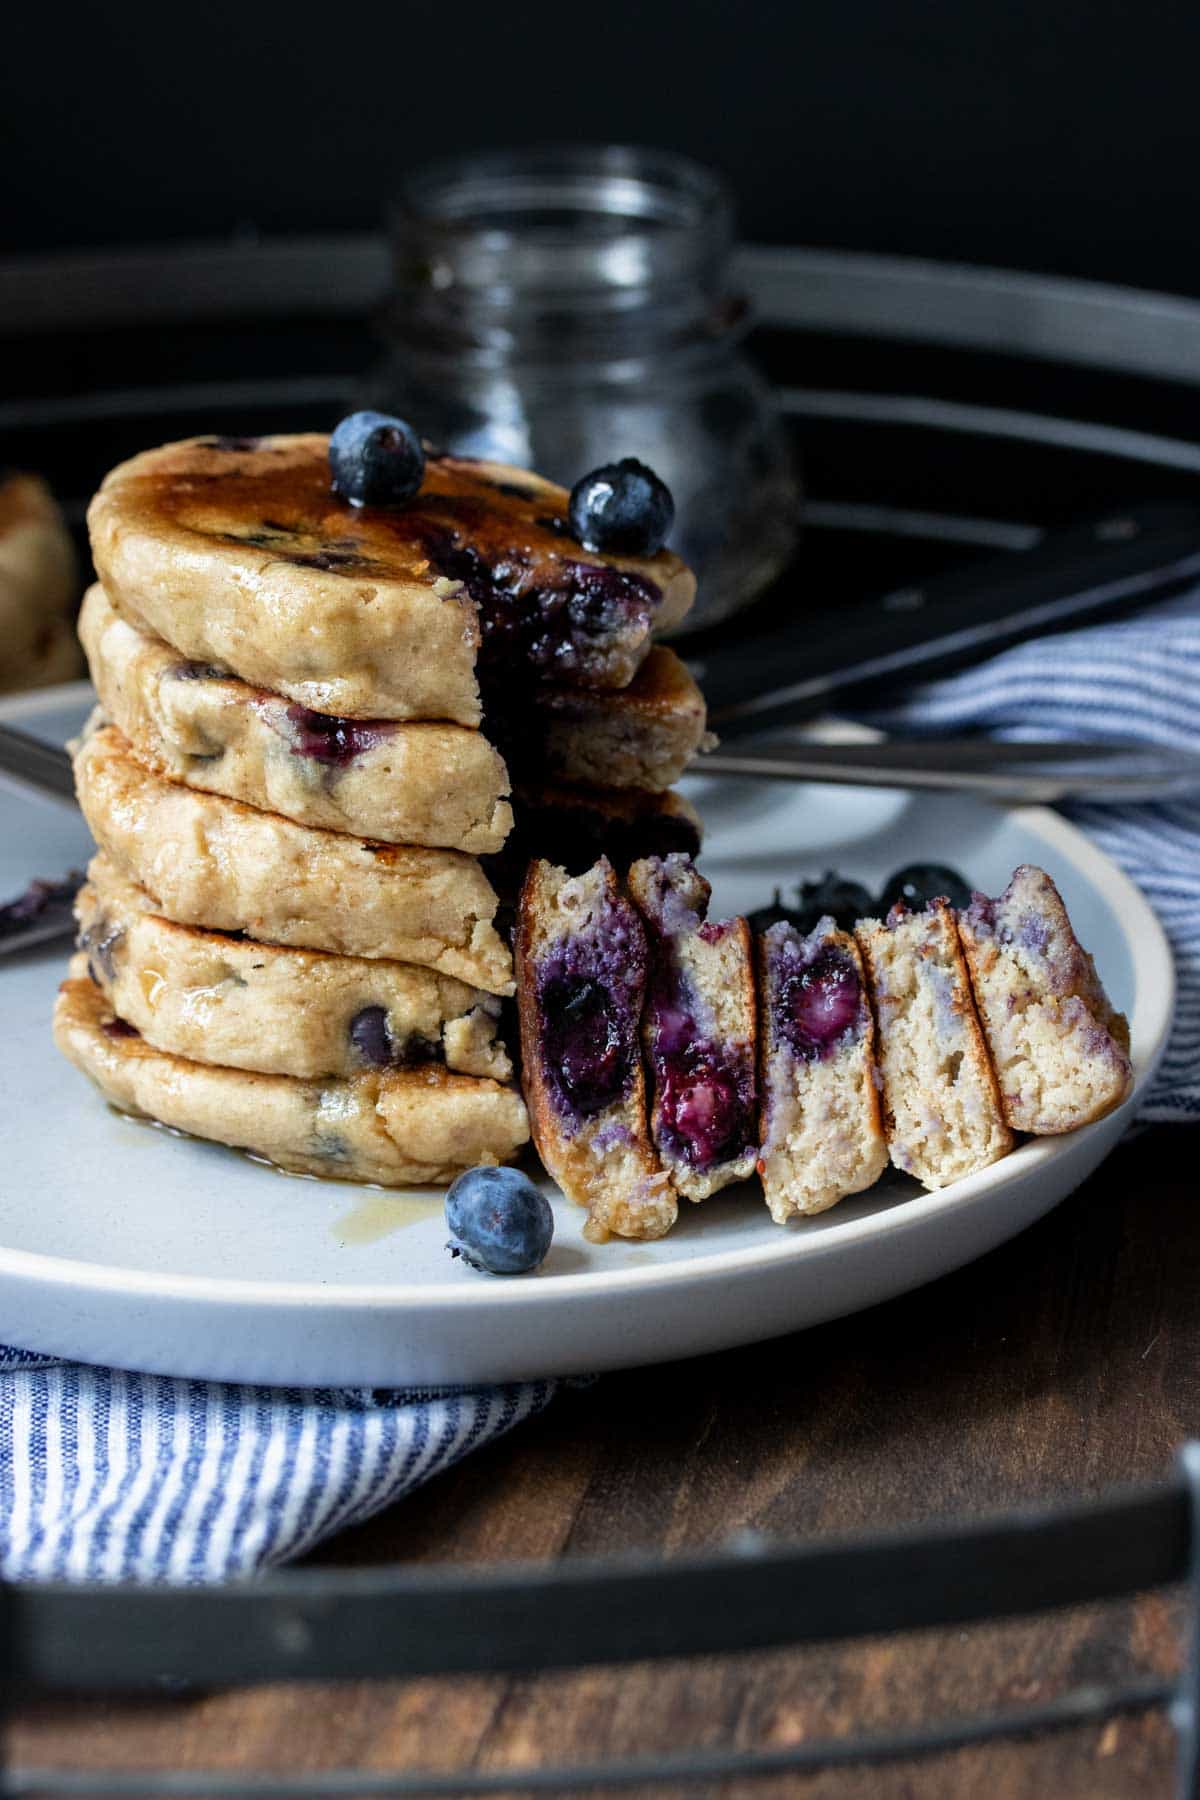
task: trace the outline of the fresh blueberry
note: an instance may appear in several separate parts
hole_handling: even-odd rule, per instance
[[[879,913],[885,916],[898,902],[913,911],[921,911],[934,897],[945,896],[956,909],[969,907],[972,897],[971,889],[960,874],[950,867],[933,864],[913,864],[896,871],[885,884],[879,899]]]
[[[547,1256],[553,1234],[553,1213],[545,1197],[523,1173],[509,1167],[480,1166],[467,1171],[455,1180],[446,1194],[445,1215],[451,1238],[447,1248],[475,1269],[498,1274],[516,1274],[535,1270]]]
[[[781,922],[793,925],[798,929],[804,928],[800,909],[786,905],[783,901],[781,891],[778,887],[774,890],[772,902],[755,910],[748,915],[748,922],[755,933],[764,933],[773,925]]]
[[[802,883],[799,889],[800,912],[804,921],[802,929],[810,930],[824,915],[832,916],[840,929],[851,931],[858,920],[871,915],[874,909],[874,898],[862,884],[842,877],[835,870],[827,870],[819,881]]]
[[[654,555],[664,544],[674,519],[674,503],[669,489],[651,469],[636,460],[628,458],[590,472],[577,482],[570,494],[569,518],[572,534],[587,550],[644,556]]]
[[[364,1064],[370,1067],[387,1067],[396,1062],[395,1048],[389,1028],[386,1008],[380,1005],[368,1005],[357,1011],[349,1023],[348,1034],[352,1045]]]
[[[337,425],[330,439],[329,458],[333,489],[353,505],[385,507],[399,506],[412,499],[420,489],[425,473],[425,457],[420,440],[408,422],[373,411],[362,411],[347,416]]]

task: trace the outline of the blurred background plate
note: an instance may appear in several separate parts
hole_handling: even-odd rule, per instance
[[[187,1376],[314,1385],[476,1382],[636,1365],[750,1342],[851,1312],[944,1274],[1013,1235],[1073,1190],[1125,1130],[1138,1094],[1115,1116],[1068,1137],[1026,1143],[999,1165],[933,1196],[898,1176],[814,1219],[776,1228],[751,1187],[683,1211],[677,1229],[662,1243],[589,1245],[581,1235],[584,1212],[557,1199],[554,1248],[537,1276],[508,1280],[478,1276],[446,1255],[440,1192],[397,1193],[281,1175],[226,1149],[180,1138],[115,1114],[53,1048],[48,1021],[66,948],[21,957],[0,967],[0,1083],[7,1124],[0,1206],[0,1332],[7,1341],[65,1356]],[[1083,836],[1048,810],[1005,810],[950,798],[696,778],[686,785],[708,823],[705,861],[718,914],[746,910],[769,900],[772,889],[821,872],[830,863],[876,887],[899,863],[950,859],[975,883],[994,892],[1021,860],[1050,868],[1115,1000],[1131,1017],[1137,1093],[1144,1088],[1165,1044],[1174,989],[1170,953],[1154,915],[1134,886]],[[70,809],[7,787],[0,789],[0,895],[82,864],[90,851],[85,826]],[[85,716],[89,690],[82,684],[5,702],[0,718],[61,742]]]

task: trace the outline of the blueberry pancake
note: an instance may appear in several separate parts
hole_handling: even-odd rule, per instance
[[[867,970],[878,1029],[885,1119],[892,1162],[932,1190],[995,1162],[1012,1148],[1012,1135],[1004,1119],[998,1087],[974,1003],[953,909],[945,899],[935,899],[920,913],[894,906],[886,921],[860,920],[855,933]]]
[[[646,1061],[653,1077],[652,1134],[657,1151],[679,1194],[697,1202],[754,1172],[758,1149],[755,1052],[757,1017],[751,934],[745,919],[711,923],[706,921],[711,891],[687,855],[639,860],[629,869],[628,888],[645,922],[651,964],[642,1027]]]
[[[121,874],[145,890],[162,913],[175,921],[277,944],[419,964],[496,994],[512,993],[511,955],[492,924],[498,899],[477,861],[458,852],[381,844],[313,828],[165,780],[140,763],[116,728],[102,724],[90,729],[75,753],[76,784],[81,807],[93,835]]]
[[[74,957],[54,1009],[54,1038],[61,1052],[94,1082],[106,1100],[122,1111],[252,1153],[291,1172],[391,1186],[444,1184],[468,1166],[510,1161],[528,1139],[528,1120],[518,1091],[489,1080],[453,1074],[438,1066],[370,1072],[321,1082],[212,1066],[157,1050],[118,1017],[88,974],[85,956]]]
[[[303,1078],[356,1074],[365,1070],[441,1064],[454,1071],[503,1081],[512,1078],[511,1061],[496,1035],[502,1001],[452,978],[414,965],[285,948],[171,922],[156,912],[147,894],[118,875],[103,855],[94,858],[86,885],[75,899],[80,939],[92,977],[116,1013],[156,1048],[196,1061]]]
[[[521,1029],[522,1076],[535,1144],[547,1170],[569,1198],[589,1209],[584,1235],[595,1243],[614,1235],[647,1240],[664,1236],[677,1217],[677,1200],[669,1174],[663,1170],[650,1139],[639,1037],[647,967],[646,939],[637,910],[621,895],[614,871],[605,860],[577,878],[543,860],[532,862],[521,893],[516,936],[517,987]]]
[[[681,660],[666,645],[653,646],[629,685],[618,691],[597,692],[561,686],[542,690],[535,707],[523,709],[515,718],[506,717],[502,709],[490,712],[485,727],[504,750],[517,780],[531,767],[540,777],[601,787],[664,791],[678,781],[698,753],[716,741],[706,732],[706,709],[702,694]]]
[[[145,452],[111,471],[91,505],[89,525],[96,568],[118,613],[178,648],[183,657],[221,667],[322,714],[362,719],[434,719],[477,728],[481,719],[480,684],[510,696],[514,683],[621,687],[631,680],[650,645],[651,632],[677,625],[692,601],[695,580],[679,559],[665,550],[647,559],[588,552],[569,535],[565,490],[508,466],[429,455],[420,492],[406,504],[392,508],[354,506],[332,491],[326,436],[313,434],[242,439],[201,438]]]
[[[805,935],[785,921],[772,925],[759,940],[762,1142],[758,1167],[772,1219],[781,1224],[791,1216],[819,1213],[848,1195],[871,1187],[887,1166],[888,1154],[880,1114],[874,1026],[860,954],[854,938],[825,916]]]
[[[75,552],[63,518],[46,485],[36,475],[0,474],[0,689],[32,687],[72,677],[79,669],[78,649],[71,628],[71,616],[79,590]]]
[[[979,1010],[997,1074],[1006,1121],[1015,1129],[1043,1135],[1065,1132],[1104,1116],[1123,1100],[1132,1082],[1127,1021],[1111,1006],[1089,954],[1079,944],[1056,886],[1045,872],[1027,864],[1016,869],[1005,892],[995,900],[978,893],[959,915],[959,929]]]
[[[512,826],[505,761],[481,733],[444,723],[360,721],[323,715],[210,668],[181,659],[168,646],[120,618],[97,583],[85,597],[78,627],[102,707],[142,760],[170,779],[320,828],[393,843],[456,849],[475,854],[499,851]]]

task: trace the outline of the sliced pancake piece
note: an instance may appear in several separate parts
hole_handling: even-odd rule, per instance
[[[116,1015],[88,974],[86,957],[76,956],[58,995],[53,1032],[60,1051],[92,1080],[107,1100],[118,1109],[259,1156],[291,1172],[392,1186],[443,1184],[467,1167],[512,1160],[529,1136],[525,1105],[516,1089],[433,1066],[412,1070],[361,1073],[348,1079],[311,1082],[284,1075],[257,1074],[188,1060],[156,1049]]]
[[[874,1026],[860,953],[854,938],[826,916],[806,936],[786,921],[770,926],[759,940],[762,1143],[758,1166],[768,1207],[775,1221],[821,1212],[847,1196],[872,1186],[887,1166],[888,1152],[880,1114]]]
[[[145,892],[121,877],[105,856],[98,855],[74,908],[90,973],[116,1012],[156,1048],[197,1061],[304,1078],[358,1074],[365,1069],[443,1064],[453,1071],[503,1080],[512,1078],[511,1061],[496,1036],[501,1000],[426,967],[281,947],[167,921]]]
[[[1013,1139],[1004,1119],[997,1083],[976,1011],[952,907],[943,899],[936,899],[918,914],[896,906],[885,921],[860,920],[855,933],[867,971],[878,1029],[885,1119],[892,1162],[932,1190],[991,1164],[1011,1150]]]
[[[419,495],[396,509],[356,507],[333,493],[324,434],[238,439],[197,438],[146,452],[110,472],[92,503],[88,519],[96,568],[118,612],[195,660],[212,663],[323,714],[364,719],[441,719],[473,727],[481,721],[479,681],[496,688],[541,681],[617,688],[630,682],[649,646],[651,633],[678,624],[692,602],[695,580],[679,559],[665,550],[646,560],[587,552],[568,535],[566,490],[508,466],[430,455]]]
[[[522,1076],[535,1144],[547,1170],[569,1198],[589,1209],[585,1237],[600,1243],[613,1234],[634,1238],[661,1238],[676,1220],[677,1200],[669,1175],[663,1170],[650,1140],[639,1038],[647,966],[645,935],[636,909],[621,895],[614,871],[605,860],[577,878],[541,859],[531,864],[521,893],[516,936],[517,987],[521,1029]]]
[[[69,678],[79,670],[78,648],[73,639],[71,618],[80,588],[78,566],[72,541],[61,513],[46,484],[36,475],[0,472],[0,689],[17,689]]]
[[[659,1154],[679,1193],[696,1202],[753,1173],[757,1158],[756,1002],[751,933],[745,918],[707,922],[711,890],[688,856],[679,854],[636,861],[628,872],[628,889],[645,921],[651,966],[642,1028],[645,1057],[653,1076],[652,1136]]]
[[[303,824],[393,843],[456,849],[475,854],[499,851],[512,827],[508,777],[503,759],[480,732],[449,724],[352,720],[326,716],[204,665],[182,659],[165,644],[121,619],[98,583],[86,595],[78,628],[103,710],[128,739],[140,759],[174,781],[279,814]]]
[[[1078,941],[1055,883],[1039,868],[1025,864],[1016,869],[1004,893],[994,900],[979,893],[959,917],[959,928],[976,999],[996,1070],[1006,1120],[1012,1128],[1040,1135],[1065,1132],[1104,1116],[1123,1101],[1132,1083],[1128,1024],[1110,1003],[1091,958]]]
[[[234,801],[169,782],[139,762],[121,732],[102,723],[90,728],[75,754],[78,797],[89,827],[120,873],[144,889],[164,916],[179,923],[244,934],[269,943],[419,964],[496,994],[512,993],[512,957],[493,925],[498,898],[476,860],[457,852],[382,844],[308,827]]]
[[[548,688],[539,694],[536,707],[508,716],[501,706],[489,715],[486,728],[497,738],[518,778],[534,767],[540,779],[550,778],[602,787],[663,791],[678,781],[698,752],[716,742],[706,731],[706,710],[702,693],[681,660],[667,646],[653,646],[630,684],[619,691],[588,692],[578,688]]]

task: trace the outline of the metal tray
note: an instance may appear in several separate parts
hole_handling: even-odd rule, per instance
[[[1200,1449],[1188,1446],[1163,1484],[1103,1501],[930,1531],[797,1548],[744,1539],[706,1560],[522,1568],[292,1571],[241,1588],[193,1593],[42,1588],[0,1590],[0,1689],[155,1687],[166,1677],[211,1682],[521,1669],[717,1652],[1001,1616],[1110,1597],[1190,1577],[1194,1621],[1200,1596]],[[807,475],[806,539],[794,595],[857,601],[985,554],[1030,549],[1047,529],[1106,507],[1197,496],[1200,444],[1191,438],[1200,373],[1200,305],[1165,296],[1020,274],[797,249],[746,249],[738,268],[759,320],[753,344],[795,426]],[[45,472],[79,525],[86,496],[114,459],[159,438],[213,427],[236,432],[331,422],[375,353],[369,319],[388,279],[383,240],[358,237],[9,263],[0,273],[0,460]],[[1162,1681],[1084,1689],[1046,1707],[959,1720],[923,1732],[810,1744],[769,1752],[722,1750],[599,1767],[391,1777],[367,1770],[330,1776],[78,1775],[12,1770],[0,1776],[0,1793],[276,1795],[559,1792],[872,1762],[1094,1720],[1116,1711],[1167,1706],[1181,1738],[1180,1794],[1200,1795],[1196,1742],[1200,1686],[1193,1623],[1193,1652],[1178,1690]]]

